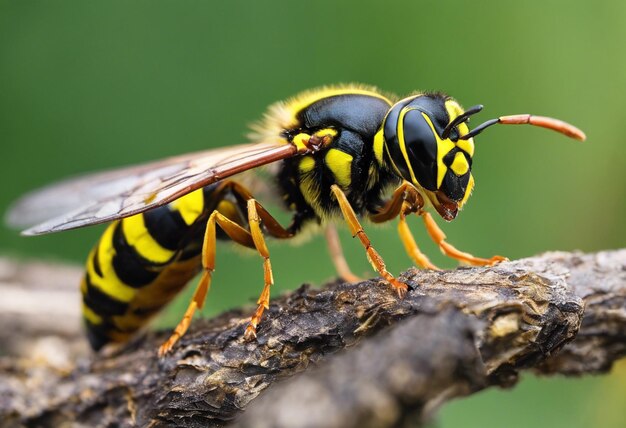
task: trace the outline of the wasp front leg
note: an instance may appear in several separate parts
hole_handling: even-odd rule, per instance
[[[380,223],[388,221],[398,216],[399,217],[398,230],[399,235],[407,253],[417,266],[427,269],[439,270],[419,248],[410,230],[406,221],[406,215],[417,212],[423,208],[424,204],[423,199],[415,187],[406,181],[396,189],[391,197],[378,213],[371,215],[370,219],[376,223]]]
[[[386,281],[390,283],[401,299],[407,293],[408,289],[407,285],[397,280],[392,274],[387,271],[386,266],[382,258],[379,254],[372,246],[370,240],[364,231],[356,215],[345,194],[338,186],[333,184],[331,190],[336,198],[343,215],[351,231],[353,237],[358,237],[366,251],[367,256],[372,266]]]
[[[440,248],[443,254],[466,264],[477,266],[490,266],[509,259],[505,257],[497,255],[487,259],[485,258],[476,257],[468,253],[460,251],[446,241],[445,242],[446,236],[436,223],[430,214],[424,211],[417,212],[422,218],[425,224],[427,231],[431,238]]]

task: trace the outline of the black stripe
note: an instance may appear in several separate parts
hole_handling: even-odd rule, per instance
[[[83,301],[87,307],[100,316],[107,317],[126,314],[125,313],[128,307],[127,303],[118,300],[107,294],[103,291],[93,285],[88,274],[85,275],[86,292],[83,296]]]
[[[138,307],[133,309],[132,311],[133,315],[144,318],[148,318],[154,315],[162,309],[164,305],[160,305],[157,307],[144,307],[142,308]]]
[[[161,269],[139,255],[135,249],[129,245],[124,235],[121,222],[115,226],[112,242],[116,253],[112,259],[112,264],[117,276],[121,281],[130,286],[136,288],[140,288],[153,282],[157,277]]]
[[[189,229],[182,216],[178,210],[173,210],[166,206],[162,206],[149,211],[143,214],[145,226],[152,237],[158,244],[164,248],[174,251],[178,250],[181,246],[181,242]]]
[[[97,245],[92,257],[92,262],[94,270],[98,276],[103,277],[103,273],[102,272],[99,260],[99,245]]]

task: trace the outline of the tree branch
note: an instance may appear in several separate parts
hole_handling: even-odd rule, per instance
[[[229,311],[211,320],[198,320],[169,357],[159,360],[155,349],[168,333],[154,333],[109,356],[82,357],[71,370],[29,358],[0,360],[0,417],[9,423],[35,424],[41,420],[74,421],[86,424],[221,426],[237,417],[238,426],[397,426],[406,421],[424,420],[446,400],[494,385],[509,386],[515,383],[520,370],[531,369],[544,373],[582,374],[609,370],[612,362],[626,354],[626,250],[589,254],[550,253],[489,268],[463,268],[443,272],[408,270],[401,278],[415,288],[401,301],[390,288],[376,279],[357,284],[330,284],[320,291],[304,287],[274,300],[260,327],[256,344],[241,340],[250,310]]]

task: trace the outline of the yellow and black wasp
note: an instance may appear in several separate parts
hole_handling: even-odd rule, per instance
[[[245,329],[244,339],[254,339],[264,310],[268,308],[273,275],[264,235],[284,240],[295,236],[308,224],[325,226],[333,261],[341,278],[356,280],[344,260],[333,223],[343,218],[354,236],[360,240],[373,267],[402,297],[408,287],[390,274],[362,228],[360,218],[379,223],[399,218],[398,233],[410,257],[422,268],[437,269],[419,249],[407,225],[405,216],[415,213],[423,219],[428,232],[444,254],[470,265],[489,265],[505,259],[499,256],[484,259],[462,252],[450,245],[426,208],[431,207],[446,221],[453,220],[472,192],[474,181],[471,173],[475,136],[493,124],[529,124],[552,129],[582,141],[586,136],[574,126],[555,119],[529,115],[504,116],[486,122],[470,130],[466,122],[483,108],[479,105],[464,110],[456,100],[442,93],[417,93],[397,101],[374,88],[355,85],[320,88],[272,105],[257,128],[251,144],[215,149],[67,180],[30,194],[18,201],[7,216],[10,225],[37,225],[22,232],[26,235],[44,234],[112,221],[88,257],[82,288],[84,320],[91,345],[95,350],[110,342],[125,342],[184,287],[199,271],[203,272],[187,310],[169,339],[159,348],[160,355],[168,352],[187,329],[196,310],[202,307],[212,279],[217,239],[227,239],[256,250],[263,259],[264,283],[257,309]],[[236,178],[236,174],[273,163],[274,189],[284,200],[286,209],[293,214],[291,223],[284,228]]]

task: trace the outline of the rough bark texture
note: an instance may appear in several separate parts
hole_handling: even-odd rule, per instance
[[[169,357],[157,359],[156,348],[168,333],[154,333],[110,355],[89,356],[79,336],[61,333],[61,338],[32,339],[53,333],[54,322],[28,336],[31,346],[7,345],[9,336],[0,336],[0,350],[14,355],[0,359],[0,419],[5,425],[56,426],[69,422],[92,426],[226,426],[293,426],[372,427],[399,426],[428,418],[444,401],[494,385],[511,387],[522,369],[574,375],[607,371],[615,360],[626,355],[626,250],[590,254],[550,253],[489,268],[464,268],[442,272],[409,270],[400,277],[415,288],[401,301],[387,286],[376,279],[358,284],[330,284],[320,290],[302,287],[292,293],[273,300],[254,344],[241,340],[250,310],[227,312],[211,320],[198,320]],[[30,266],[23,266],[6,275],[0,271],[1,287],[22,282],[21,273],[33,272]]]

